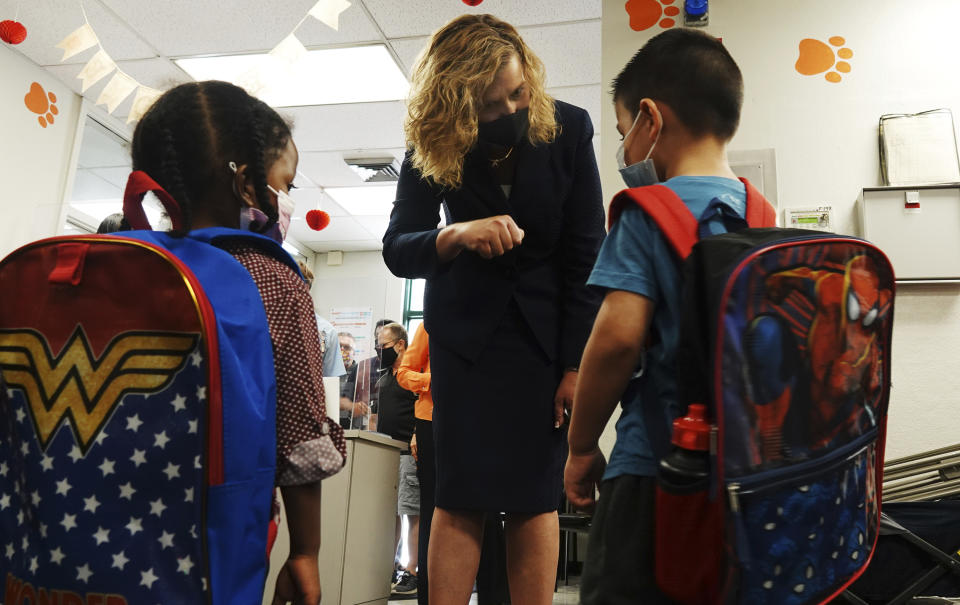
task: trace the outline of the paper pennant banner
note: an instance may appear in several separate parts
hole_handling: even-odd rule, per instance
[[[341,13],[351,6],[349,0],[319,0],[309,12],[310,15],[334,29],[339,31],[339,17]]]
[[[273,49],[269,54],[273,57],[289,65],[293,65],[303,57],[307,52],[307,50],[294,34],[290,34]]]
[[[138,82],[123,72],[118,70],[114,74],[97,99],[96,104],[106,104],[108,112],[113,113],[118,106],[139,86]]]
[[[99,44],[98,38],[89,23],[85,23],[57,44],[56,47],[64,50],[64,54],[60,62],[62,62],[73,56],[98,44]]]
[[[86,92],[88,88],[95,84],[108,75],[116,69],[116,65],[106,52],[102,49],[93,56],[80,73],[77,78],[82,80],[82,92]]]
[[[263,71],[260,67],[253,67],[242,74],[237,81],[237,85],[244,89],[252,96],[259,97],[260,93],[265,89],[267,85],[264,78]]]
[[[128,124],[134,122],[139,121],[163,92],[146,86],[139,86],[131,108],[130,113],[127,119]]]

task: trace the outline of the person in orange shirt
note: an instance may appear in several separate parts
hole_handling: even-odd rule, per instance
[[[418,587],[418,604],[426,605],[428,601],[427,557],[430,531],[435,501],[435,457],[432,422],[433,402],[430,387],[431,379],[428,335],[422,323],[417,329],[413,339],[404,354],[396,375],[397,382],[405,389],[420,396],[415,405],[415,431],[410,444],[412,454],[417,462],[417,474],[420,485],[420,524],[417,561]]]

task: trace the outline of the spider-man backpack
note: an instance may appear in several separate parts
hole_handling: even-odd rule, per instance
[[[263,302],[249,272],[218,244],[239,238],[299,270],[287,253],[269,238],[236,229],[202,229],[180,238],[159,232],[137,231],[122,234],[57,237],[28,244],[0,261],[0,372],[6,387],[0,394],[0,577],[4,604],[111,605],[169,603],[183,604],[260,604],[266,579],[267,545],[275,467],[275,384],[272,348]],[[161,195],[176,227],[177,210]]]
[[[806,230],[773,228],[775,211],[747,181],[746,225],[718,199],[711,203],[702,217],[696,218],[670,189],[660,186],[629,189],[618,194],[611,206],[611,223],[628,205],[637,204],[652,218],[683,264],[684,289],[677,363],[679,409],[698,403],[688,418],[675,420],[671,444],[651,430],[651,441],[661,462],[656,509],[656,574],[660,589],[680,604],[794,605],[827,602],[841,592],[867,567],[878,537],[883,453],[889,385],[894,283],[893,269],[883,252],[862,239]],[[671,435],[669,418],[654,405],[647,405],[648,426],[661,426],[663,436]],[[685,475],[692,480],[677,481],[675,458],[701,461],[701,472]],[[710,235],[706,223],[718,213],[727,227],[726,234]]]

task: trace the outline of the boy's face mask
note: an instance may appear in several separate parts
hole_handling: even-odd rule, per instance
[[[625,160],[625,144],[630,135],[635,129],[641,115],[639,111],[629,131],[625,134],[616,154],[620,174],[628,188],[640,187],[657,184],[659,180],[653,160],[651,156],[662,132],[662,128],[658,132],[653,144],[644,159],[628,166]]]

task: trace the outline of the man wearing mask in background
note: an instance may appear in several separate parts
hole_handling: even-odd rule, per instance
[[[339,341],[343,364],[346,372],[340,383],[340,424],[344,429],[357,428],[362,428],[362,422],[369,412],[369,407],[366,401],[357,396],[357,377],[360,364],[355,360],[355,339],[353,335],[347,332],[339,333]]]
[[[400,324],[392,323],[383,326],[379,331],[376,350],[383,373],[376,386],[380,396],[372,409],[375,414],[371,414],[371,430],[375,430],[408,444],[413,436],[415,424],[415,403],[418,396],[400,386],[396,377],[408,340],[406,331]],[[407,569],[398,568],[399,574],[391,596],[403,598],[415,598],[417,591],[416,563],[418,554],[420,495],[415,461],[409,450],[401,454],[399,469],[395,557],[399,558],[401,537],[402,516],[408,516],[408,530],[405,538],[409,556]]]

